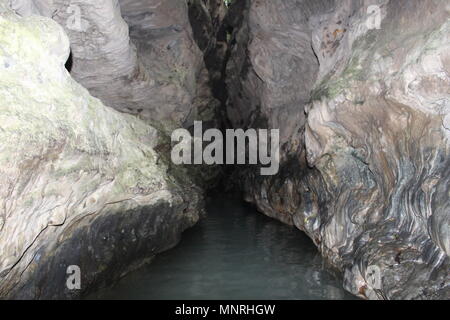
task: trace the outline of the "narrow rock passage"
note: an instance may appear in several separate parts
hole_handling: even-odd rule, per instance
[[[174,249],[157,256],[152,263],[125,277],[115,286],[92,295],[90,298],[123,299],[307,299],[355,299],[342,289],[341,281],[337,279],[324,268],[322,259],[313,244],[304,234],[293,228],[259,214],[251,207],[229,196],[217,196],[209,201],[207,209],[208,216],[195,227],[185,232],[179,245]]]
[[[155,264],[124,279],[117,287],[98,294],[106,297],[262,299],[275,298],[346,298],[340,287],[362,299],[450,299],[450,1],[431,0],[229,0],[80,0],[0,0],[0,299],[80,299],[114,283],[154,259]],[[254,210],[228,198],[216,198],[210,205],[208,218],[191,231],[205,211],[205,194],[221,185],[238,194],[261,213],[285,223],[288,227],[259,216]],[[322,267],[323,262],[308,240],[343,279],[333,279]],[[187,236],[175,250],[156,257],[177,245],[184,230]],[[270,168],[264,162],[270,139]],[[226,138],[227,129],[234,130],[236,139]]]

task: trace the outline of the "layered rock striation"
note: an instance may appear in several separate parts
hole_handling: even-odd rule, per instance
[[[241,1],[233,5],[241,7],[234,28],[229,60],[227,64],[228,116],[234,127],[280,129],[281,143],[281,171],[273,177],[260,177],[256,169],[241,170],[246,200],[256,204],[263,213],[299,228],[307,233],[330,263],[344,274],[344,287],[355,295],[371,299],[448,299],[450,295],[449,256],[450,233],[449,196],[448,189],[450,176],[448,119],[450,110],[449,9],[444,1],[338,1]]]

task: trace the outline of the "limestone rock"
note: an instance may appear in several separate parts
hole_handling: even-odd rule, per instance
[[[64,31],[56,22],[41,16],[20,17],[11,11],[4,2],[0,3],[0,167],[0,297],[17,298],[74,298],[101,286],[111,284],[113,280],[150,259],[156,254],[174,245],[182,231],[196,222],[202,210],[202,200],[198,189],[185,177],[180,177],[155,149],[160,142],[157,130],[133,116],[122,114],[104,105],[70,77],[64,66],[69,54],[69,40]],[[70,290],[66,287],[67,267],[74,264],[81,268],[82,291]]]
[[[227,71],[229,95],[228,114],[235,127],[280,128],[282,140],[282,164],[280,174],[272,177],[259,177],[256,170],[244,170],[246,198],[266,214],[298,227],[310,236],[331,265],[342,271],[346,289],[358,296],[371,299],[446,299],[450,298],[449,253],[450,234],[449,197],[448,191],[450,178],[448,113],[450,108],[449,37],[449,12],[444,1],[362,1],[353,0],[336,2],[335,9],[330,1],[243,1],[239,5],[244,8],[240,23],[233,32],[233,44]],[[379,30],[372,20],[374,8],[378,8]],[[373,282],[373,269],[378,280]]]
[[[72,76],[105,104],[123,112],[136,115],[150,123],[157,122],[169,130],[182,126],[189,127],[194,120],[215,121],[217,102],[213,97],[208,86],[209,77],[203,61],[203,56],[193,38],[188,16],[188,8],[185,1],[171,0],[160,1],[120,0],[103,0],[99,1],[79,0],[74,1],[60,0],[13,0],[12,7],[21,15],[39,14],[50,17],[62,25],[70,38],[72,52],[70,66]]]

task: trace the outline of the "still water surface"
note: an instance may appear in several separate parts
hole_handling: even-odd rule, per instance
[[[353,299],[342,289],[341,282],[324,269],[322,259],[309,238],[295,228],[284,225],[257,212],[251,207],[231,197],[221,196],[209,201],[207,210],[209,215],[196,226],[185,232],[179,245],[175,248],[157,256],[152,263],[125,277],[115,286],[101,291],[90,297],[96,299],[224,299],[230,300],[242,299]]]

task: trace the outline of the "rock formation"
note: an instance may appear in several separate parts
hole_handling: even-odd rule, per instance
[[[64,28],[70,39],[71,53],[71,76],[106,104],[120,111],[136,115],[152,124],[159,120],[165,128],[172,129],[181,126],[189,127],[194,120],[215,121],[217,103],[210,92],[208,72],[205,67],[202,54],[193,38],[192,31],[189,21],[187,4],[183,1],[173,0],[162,1],[158,0],[143,1],[135,0],[104,0],[98,1],[78,0],[74,1],[60,0],[12,0],[12,7],[21,15],[37,14],[53,18]]]
[[[71,78],[64,66],[69,54],[69,40],[60,25],[48,18],[38,16],[20,17],[7,8],[4,2],[0,2],[0,114],[1,118],[0,197],[1,208],[0,221],[0,297],[17,298],[73,298],[107,284],[152,258],[156,254],[176,244],[182,231],[195,223],[202,211],[202,197],[198,189],[179,169],[171,167],[164,155],[155,151],[160,143],[159,131],[131,115],[121,114],[105,106]],[[83,291],[71,291],[66,287],[67,267],[74,264],[81,268]]]
[[[262,212],[305,231],[315,243],[329,263],[343,273],[345,289],[360,297],[374,299],[426,299],[450,297],[449,257],[450,227],[448,183],[450,178],[449,145],[450,91],[449,8],[444,1],[360,1],[356,0],[340,1],[255,1],[240,1],[239,17],[235,18],[231,54],[227,67],[227,82],[229,93],[227,108],[229,119],[235,127],[280,129],[282,157],[282,168],[278,176],[261,177],[253,167],[242,171],[246,199],[256,204]],[[370,277],[370,270],[377,270],[381,283],[373,284]]]
[[[449,155],[450,121],[450,6],[442,0],[235,0],[227,11],[222,0],[0,0],[0,205],[0,298],[76,298],[113,282],[122,275],[152,259],[154,255],[175,245],[182,231],[196,223],[203,211],[201,186],[210,185],[219,173],[218,167],[176,167],[169,160],[171,130],[180,127],[191,129],[194,120],[204,120],[204,127],[280,129],[281,165],[278,175],[261,177],[259,167],[240,167],[235,171],[246,200],[255,204],[262,213],[303,230],[312,239],[331,267],[344,274],[344,287],[357,296],[369,299],[450,299],[450,206],[449,197],[450,165]],[[78,265],[82,272],[83,291],[69,291],[65,285],[69,265]]]

